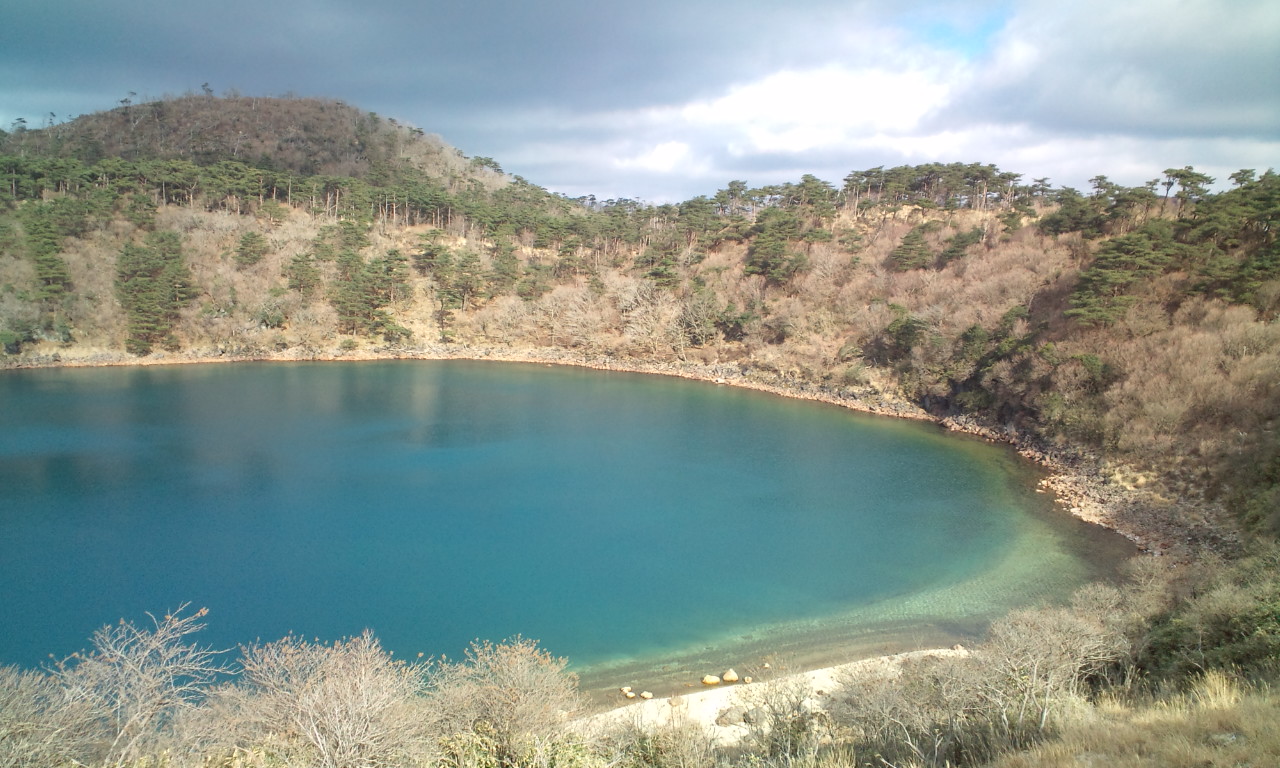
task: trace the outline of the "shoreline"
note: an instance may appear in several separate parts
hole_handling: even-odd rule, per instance
[[[1108,466],[1098,457],[1070,448],[1053,447],[1010,429],[996,430],[967,416],[940,417],[873,385],[847,389],[844,393],[737,362],[660,361],[576,353],[559,348],[435,344],[403,349],[373,348],[308,354],[296,348],[269,355],[233,356],[192,351],[132,356],[118,350],[84,348],[18,358],[0,370],[21,370],[55,368],[120,367],[267,362],[354,362],[388,360],[463,360],[570,366],[600,371],[667,376],[764,392],[778,396],[823,403],[863,413],[930,422],[946,430],[1010,446],[1017,454],[1049,472],[1039,484],[1068,514],[1121,535],[1147,554],[1186,561],[1205,549],[1223,554],[1239,550],[1239,537],[1215,506],[1172,497],[1151,477],[1122,466]],[[1175,524],[1164,511],[1177,504],[1180,520]]]
[[[761,680],[760,668],[788,669],[799,672],[830,668],[939,647],[954,647],[976,642],[987,622],[978,620],[967,626],[943,626],[935,622],[918,623],[905,621],[862,628],[838,619],[832,623],[772,632],[765,628],[753,632],[750,639],[742,638],[701,648],[651,657],[602,662],[571,670],[578,678],[578,688],[588,711],[600,711],[632,703],[619,695],[620,686],[630,686],[638,693],[647,689],[659,698],[673,698],[701,689],[700,680],[707,674],[719,675],[728,667]]]
[[[762,667],[734,671],[743,675],[738,682],[699,686],[680,694],[641,699],[637,688],[633,690],[637,697],[629,700],[618,688],[612,691],[618,705],[605,711],[589,713],[575,720],[572,727],[586,734],[606,732],[620,728],[633,728],[652,733],[659,729],[691,724],[699,726],[715,746],[732,746],[747,737],[754,728],[741,716],[781,694],[782,698],[792,700],[798,708],[810,711],[827,711],[831,703],[831,693],[839,689],[844,680],[857,677],[896,677],[904,664],[933,659],[968,656],[969,651],[958,645],[949,649],[933,648],[882,655],[850,662],[800,671]]]

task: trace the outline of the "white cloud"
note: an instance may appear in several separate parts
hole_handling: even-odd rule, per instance
[[[1015,14],[995,39],[984,77],[974,79],[957,97],[956,106],[947,119],[975,117],[1034,123],[1046,130],[1066,130],[1094,135],[1109,133],[1161,136],[1273,132],[1280,123],[1280,45],[1280,4],[1254,1],[1225,3],[1213,0],[1083,0],[1067,3],[1038,0],[1017,5]]]
[[[807,152],[859,140],[869,135],[890,132],[911,132],[927,114],[947,101],[950,85],[934,72],[920,70],[846,69],[836,66],[807,71],[782,71],[748,84],[733,87],[723,96],[686,105],[677,114],[686,125],[702,129],[711,128],[721,132],[731,153],[740,156],[756,153]]]
[[[669,173],[673,172],[688,173],[691,168],[698,165],[691,146],[684,141],[666,141],[634,156],[618,158],[615,162],[618,168],[643,170],[659,173]]]

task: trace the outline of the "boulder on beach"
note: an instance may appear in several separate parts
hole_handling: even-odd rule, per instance
[[[648,700],[653,698],[653,694],[648,691],[643,691],[638,695],[642,699]]]
[[[730,668],[720,678],[726,683],[733,683],[739,681],[739,677],[734,669]]]
[[[703,685],[718,685],[722,680],[717,676],[708,674],[703,677],[701,681]]]
[[[715,725],[723,727],[743,724],[747,711],[743,706],[732,706],[721,712],[715,721]]]

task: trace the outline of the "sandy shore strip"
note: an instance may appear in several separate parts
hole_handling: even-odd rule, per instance
[[[738,742],[750,731],[751,725],[742,720],[742,715],[759,706],[761,701],[770,695],[770,687],[804,695],[802,707],[811,711],[827,709],[830,694],[839,688],[842,680],[850,677],[873,676],[896,676],[904,663],[925,659],[968,655],[968,650],[959,647],[952,649],[934,649],[914,651],[873,658],[791,674],[779,675],[747,683],[744,675],[738,682],[704,685],[688,693],[670,697],[643,699],[641,691],[631,690],[637,697],[628,700],[624,691],[618,691],[618,708],[585,717],[575,724],[583,734],[598,734],[629,726],[649,733],[662,728],[689,724],[699,725],[717,745],[729,745]],[[730,710],[735,707],[741,708],[736,717]]]

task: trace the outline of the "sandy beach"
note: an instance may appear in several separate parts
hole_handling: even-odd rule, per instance
[[[740,676],[738,682],[698,686],[683,695],[642,699],[643,691],[631,690],[636,697],[629,700],[623,690],[615,691],[616,708],[583,718],[575,724],[584,733],[600,733],[621,727],[634,727],[645,732],[688,723],[700,726],[717,745],[732,745],[750,733],[751,725],[740,717],[757,706],[774,691],[785,690],[787,695],[803,696],[802,708],[821,711],[828,707],[830,694],[838,689],[843,679],[854,676],[894,676],[905,662],[923,659],[966,655],[967,651],[958,647],[953,649],[931,649],[894,654],[800,672],[777,674],[771,668],[757,671],[761,678]],[[735,707],[741,708],[737,713],[729,711]]]

